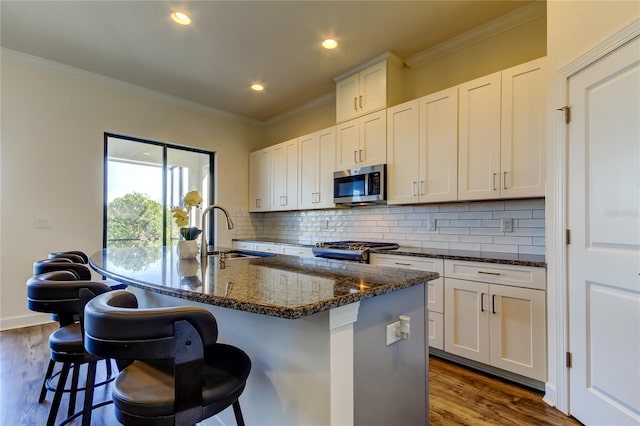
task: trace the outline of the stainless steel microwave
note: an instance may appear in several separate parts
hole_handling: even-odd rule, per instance
[[[334,204],[340,204],[354,205],[365,204],[386,204],[386,164],[378,165],[346,170],[344,171],[334,172]]]

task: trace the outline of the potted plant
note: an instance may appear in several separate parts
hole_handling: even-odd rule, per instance
[[[183,197],[183,208],[179,207],[175,207],[171,209],[172,216],[176,224],[180,229],[181,240],[178,241],[178,254],[181,259],[195,258],[198,254],[198,249],[197,238],[202,231],[194,226],[189,228],[189,214],[194,207],[199,207],[203,200],[197,190],[192,190]]]

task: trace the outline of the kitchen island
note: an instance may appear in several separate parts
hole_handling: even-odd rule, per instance
[[[213,312],[219,324],[219,341],[241,347],[252,358],[253,368],[246,389],[240,400],[247,425],[378,425],[397,424],[424,425],[428,423],[428,354],[425,333],[426,282],[439,276],[435,273],[376,267],[360,263],[280,255],[272,257],[230,258],[221,264],[219,256],[210,255],[202,264],[199,259],[180,260],[173,247],[107,249],[92,255],[90,262],[94,269],[109,278],[126,283],[138,297],[141,307],[188,305],[202,306]],[[401,314],[412,318],[409,339],[386,345],[387,325],[396,321]],[[203,424],[234,424],[232,412],[224,412]]]

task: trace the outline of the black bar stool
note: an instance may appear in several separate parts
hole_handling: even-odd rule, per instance
[[[239,401],[251,369],[251,361],[243,351],[233,346],[217,343],[218,330],[215,318],[211,312],[199,307],[185,307],[138,309],[137,299],[133,293],[119,290],[100,295],[90,301],[85,308],[85,348],[94,355],[114,358],[121,370],[113,386],[113,398],[116,417],[123,425],[142,426],[191,425],[217,414],[232,405],[238,426],[244,424]]]
[[[51,359],[55,362],[62,362],[62,367],[47,421],[47,426],[53,426],[59,409],[64,388],[70,369],[83,364],[87,364],[87,374],[83,410],[72,415],[75,405],[75,394],[77,390],[77,379],[71,386],[73,398],[73,404],[70,397],[69,418],[62,422],[62,425],[82,414],[82,426],[89,426],[91,419],[91,410],[106,403],[92,406],[93,394],[95,382],[96,362],[102,358],[88,353],[84,349],[83,339],[84,335],[84,305],[96,295],[111,291],[110,287],[103,283],[83,280],[79,280],[77,274],[68,270],[60,270],[37,275],[27,281],[27,295],[29,309],[39,312],[51,313],[65,319],[64,324],[50,335],[49,340]],[[67,318],[78,318],[78,322],[73,321],[67,324]]]

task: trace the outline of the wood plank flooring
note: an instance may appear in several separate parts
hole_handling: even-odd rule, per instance
[[[467,425],[471,426],[494,425],[555,425],[581,425],[574,419],[566,416],[543,402],[541,393],[509,383],[437,358],[431,357],[430,362],[430,425]],[[47,339],[50,333],[57,328],[54,324],[0,332],[0,426],[29,426],[45,424],[53,394],[49,392],[45,401],[41,405],[37,401],[43,376],[49,359]],[[115,419],[112,406],[108,405],[93,411],[92,426],[110,426],[119,424]],[[96,389],[95,402],[102,401],[110,398],[109,388]],[[66,417],[67,402],[64,398],[57,422]],[[79,393],[77,409],[81,407],[83,394]],[[100,376],[104,375],[103,363],[100,363]],[[70,425],[80,425],[82,421],[78,419]]]

